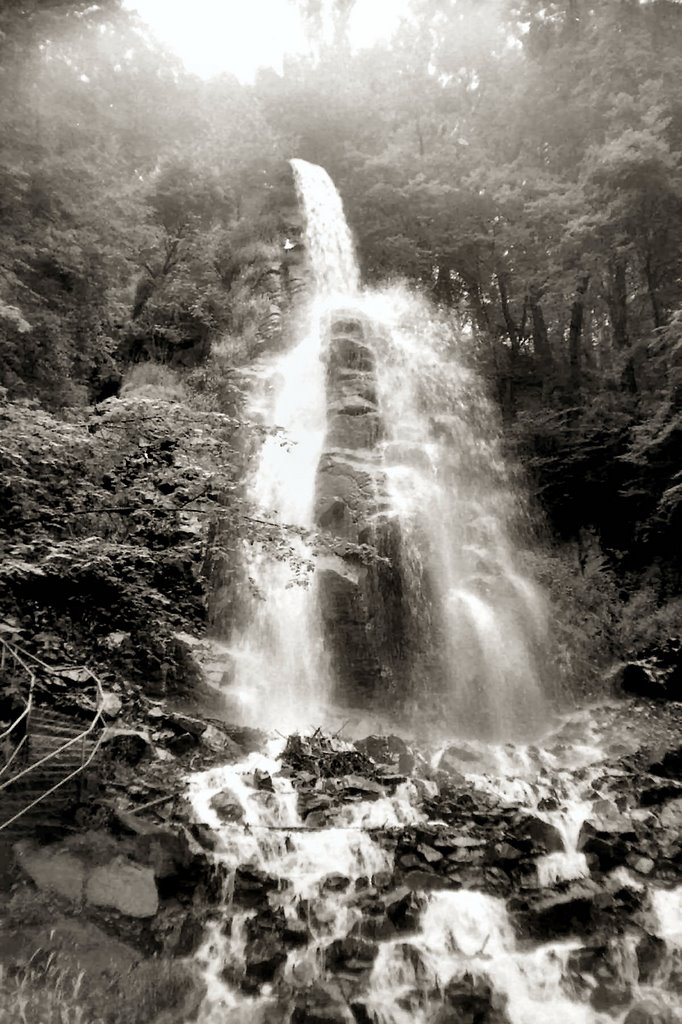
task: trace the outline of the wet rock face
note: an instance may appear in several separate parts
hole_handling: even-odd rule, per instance
[[[590,937],[609,934],[609,930],[618,930],[629,917],[641,908],[644,897],[640,891],[627,887],[608,888],[600,885],[591,879],[561,884],[548,894],[542,892],[527,899],[518,896],[510,901],[510,908],[513,912],[518,933],[525,938],[529,937],[538,942],[551,942],[571,936]]]
[[[382,506],[382,484],[377,465],[377,444],[383,434],[376,397],[375,358],[369,342],[369,324],[361,318],[340,313],[333,316],[329,328],[326,349],[328,427],[325,448],[317,470],[315,517],[318,525],[340,540],[358,544],[376,520]],[[381,642],[370,630],[376,611],[371,602],[374,596],[370,576],[373,570],[358,561],[340,558],[321,569],[319,591],[321,613],[341,696],[350,703],[370,697],[380,684],[382,675]]]
[[[581,1000],[589,1000],[597,1011],[618,1014],[632,1001],[632,979],[629,974],[629,966],[617,941],[602,941],[598,938],[589,941],[585,946],[570,953],[567,963],[567,985],[575,996]]]
[[[326,443],[317,470],[315,519],[319,526],[341,542],[373,545],[380,557],[365,564],[354,554],[329,559],[319,572],[319,599],[323,626],[337,681],[336,702],[366,707],[385,699],[386,692],[403,693],[410,674],[410,638],[418,634],[411,624],[412,611],[406,597],[400,525],[388,512],[379,445],[385,435],[377,399],[373,326],[360,316],[342,311],[332,314],[325,349],[328,421]]]
[[[624,1024],[675,1024],[675,1019],[674,1011],[659,1004],[654,999],[646,999],[639,1002],[630,1010],[625,1019]]]
[[[466,974],[463,977],[451,980],[444,993],[444,1005],[435,1018],[435,1024],[509,1024],[509,1019],[505,1011],[506,1000],[498,994],[494,990],[481,976]]]

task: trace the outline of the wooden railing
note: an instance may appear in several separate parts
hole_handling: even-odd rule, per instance
[[[35,682],[35,674],[16,649],[4,640],[0,639],[0,672],[6,672],[8,665],[13,665],[18,668],[26,675],[28,684],[25,692],[18,695],[24,706],[22,711],[18,716],[0,735],[0,750],[11,751],[0,767],[0,778],[4,775],[21,752],[27,748]],[[20,740],[15,742],[20,730],[24,730]]]
[[[21,727],[21,723],[25,721],[24,734],[0,771],[0,794],[19,781],[31,782],[31,774],[43,768],[70,748],[80,744],[80,763],[56,783],[40,793],[10,817],[0,821],[0,831],[12,824],[38,804],[83,772],[93,760],[103,739],[105,726],[103,715],[104,695],[100,680],[90,669],[84,666],[78,666],[80,671],[85,671],[94,685],[96,694],[95,713],[89,725],[38,760],[5,778],[7,770],[30,740],[31,730],[31,713],[34,707],[35,693],[35,673],[26,662],[30,661],[39,666],[47,675],[55,675],[55,669],[34,656],[0,639],[2,666],[6,665],[5,658],[12,658],[29,676],[28,689],[24,709],[14,722],[0,735],[0,743],[5,737],[9,743],[14,730]],[[86,752],[88,738],[94,739],[91,749]]]

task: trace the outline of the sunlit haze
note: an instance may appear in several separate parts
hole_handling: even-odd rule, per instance
[[[259,67],[281,68],[284,54],[304,51],[306,45],[303,25],[295,7],[289,0],[250,0],[248,4],[235,0],[126,0],[126,6],[137,11],[159,39],[178,55],[190,72],[206,77],[228,71],[244,81],[251,80]],[[369,46],[380,39],[385,38],[394,30],[408,0],[359,0],[353,12],[350,27],[351,42],[355,48]]]

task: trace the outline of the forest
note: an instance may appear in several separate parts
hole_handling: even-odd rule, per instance
[[[535,947],[553,986],[546,1011],[567,1024],[675,1024],[680,1002],[682,767],[678,719],[682,677],[682,0],[407,0],[395,31],[364,47],[353,44],[351,26],[359,0],[286,0],[304,25],[306,47],[245,81],[227,71],[205,78],[191,72],[125,0],[24,0],[0,5],[0,811],[0,853],[13,847],[0,876],[18,949],[0,944],[0,1020],[59,1024],[545,1024],[543,1002],[521,966],[510,982],[506,952]],[[352,578],[382,611],[364,610],[367,635],[388,634],[390,657],[426,664],[446,629],[435,612],[423,636],[395,639],[424,623],[410,603],[402,534],[287,521],[253,493],[254,470],[268,444],[289,445],[285,430],[252,412],[261,367],[295,350],[312,274],[291,159],[325,168],[341,196],[363,284],[412,296],[453,343],[442,364],[465,362],[491,400],[499,445],[521,503],[510,544],[519,605],[539,588],[548,630],[528,642],[533,659],[541,643],[546,689],[566,717],[541,747],[455,734],[442,743],[408,732],[350,706],[347,742],[344,721],[265,740],[266,722],[236,722],[215,697],[246,650],[238,645],[264,596],[251,551],[288,567],[287,595],[310,590],[318,566],[344,563],[324,606],[328,632]],[[24,670],[48,706],[42,725],[69,737],[65,718],[102,725],[102,768],[61,820],[25,818],[7,840],[32,793],[8,780]],[[353,317],[331,323],[329,346],[379,344]],[[375,382],[350,362],[331,384],[360,380],[362,413],[376,400]],[[494,664],[513,663],[518,649],[502,633]],[[279,661],[266,681],[264,707],[281,682]],[[442,706],[426,689],[417,694],[436,722]],[[392,702],[387,662],[374,667]],[[96,704],[78,687],[96,681]],[[355,643],[339,632],[337,656]],[[300,839],[321,832],[319,849]]]
[[[78,558],[78,537],[92,535],[94,507],[133,509],[104,513],[94,526],[122,559],[140,555],[138,540],[156,514],[161,533],[178,525],[164,517],[188,499],[205,507],[230,491],[235,531],[253,529],[238,501],[239,470],[229,444],[239,421],[240,370],[256,352],[282,343],[291,290],[284,242],[297,226],[288,160],[293,155],[324,165],[341,190],[366,280],[403,280],[426,292],[451,321],[471,329],[472,346],[503,414],[506,440],[526,470],[537,507],[556,542],[575,546],[570,572],[597,573],[588,605],[608,589],[618,605],[638,592],[631,625],[665,613],[679,625],[680,551],[680,415],[682,130],[680,4],[671,2],[444,3],[415,1],[394,38],[369,50],[351,51],[345,36],[352,3],[335,5],[332,36],[322,31],[319,4],[305,4],[311,55],[288,58],[283,74],[264,68],[249,85],[227,74],[205,81],[190,75],[120,3],[40,3],[8,6],[1,16],[2,222],[0,315],[5,416],[5,542],[22,562],[22,523],[45,531],[42,556]],[[218,417],[223,459],[201,469],[191,458],[192,433]],[[166,492],[157,478],[175,445],[193,463],[182,486]],[[141,397],[157,403],[146,419],[151,456],[142,465],[135,448]],[[38,423],[50,442],[31,441],[39,463],[21,461],[23,441]],[[46,511],[26,476],[45,482],[54,505]],[[113,458],[127,462],[124,480],[100,474]],[[98,403],[118,393],[124,401],[98,421]],[[17,580],[12,561],[2,571]]]

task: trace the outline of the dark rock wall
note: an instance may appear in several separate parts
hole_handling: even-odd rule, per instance
[[[365,562],[355,552],[325,560],[318,571],[320,607],[323,629],[336,681],[336,701],[347,705],[378,706],[410,693],[414,672],[415,609],[407,579],[404,545],[400,524],[390,511],[384,479],[382,449],[384,430],[377,398],[376,365],[376,326],[356,313],[339,310],[330,315],[324,352],[326,368],[328,424],[325,448],[320,460],[317,477],[315,518],[318,525],[340,541],[372,545],[379,557]]]

